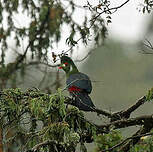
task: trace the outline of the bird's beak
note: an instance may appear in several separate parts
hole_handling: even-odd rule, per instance
[[[61,64],[58,68],[59,69],[63,69],[63,67],[67,66],[65,64]]]

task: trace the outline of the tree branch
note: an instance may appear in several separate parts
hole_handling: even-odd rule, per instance
[[[98,17],[104,13],[108,13],[107,12],[112,10],[116,10],[122,7],[130,1],[131,0],[128,0],[126,1],[120,5],[119,6],[106,9],[93,18],[92,17],[91,21],[95,22],[95,21]]]
[[[106,150],[101,151],[104,152],[112,151],[114,149],[119,147],[124,144],[129,140],[132,139],[141,137],[140,138],[142,137],[149,136],[153,135],[153,133],[145,133],[147,134],[143,134],[134,136],[134,135],[125,139],[119,143],[110,148]]]
[[[147,120],[143,127],[139,130],[131,137],[130,141],[121,147],[118,152],[122,151],[127,152],[128,152],[131,147],[132,146],[133,146],[138,143],[142,135],[143,136],[145,134],[150,132],[153,127],[153,121],[152,119],[150,123],[150,120]]]
[[[31,40],[29,40],[29,43],[26,48],[23,55],[20,55],[18,56],[14,66],[15,67],[11,69],[13,70],[10,70],[10,72],[11,74],[16,71],[19,67],[19,64],[22,63],[25,58],[28,51],[28,50],[32,44],[33,44],[36,39],[36,37],[38,34],[42,34],[41,33],[44,28],[46,22],[47,22],[50,11],[49,7],[48,10],[48,11],[44,20],[40,26],[40,28],[38,31],[37,30],[35,34],[34,32],[34,38]]]
[[[138,100],[135,104],[132,105],[128,108],[124,110],[118,111],[120,112],[111,113],[105,110],[100,109],[96,108],[92,110],[94,111],[91,112],[95,112],[100,115],[100,114],[105,116],[111,119],[112,122],[118,120],[120,120],[124,118],[124,119],[128,119],[130,116],[132,112],[133,112],[142,105],[146,102],[146,96],[144,96],[139,99]],[[66,99],[66,103],[69,104],[73,105],[72,103],[76,101],[73,101],[73,99],[69,97],[64,98]]]
[[[116,112],[112,114],[112,118],[111,121],[113,121],[119,119],[126,118],[126,119],[130,117],[131,113],[133,112],[138,108],[145,103],[146,99],[146,96],[144,96],[139,99],[138,100],[135,104],[132,105],[128,108],[119,112]]]
[[[141,125],[148,125],[148,126],[152,123],[153,125],[153,114],[151,115],[146,115],[134,118],[126,119],[119,120],[112,122],[109,123],[104,125],[99,125],[99,128],[104,129],[104,128],[108,130],[112,127],[115,129],[123,128],[132,126]]]

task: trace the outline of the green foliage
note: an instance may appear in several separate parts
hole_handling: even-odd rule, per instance
[[[60,89],[54,94],[51,95],[42,93],[38,89],[28,90],[25,92],[21,91],[21,89],[7,89],[1,92],[0,104],[1,118],[4,128],[4,132],[6,140],[5,143],[11,143],[13,148],[14,141],[16,141],[22,136],[22,140],[24,140],[25,144],[22,144],[18,147],[23,150],[32,149],[36,145],[42,142],[47,141],[54,141],[60,145],[60,149],[62,145],[62,148],[66,151],[72,151],[76,148],[77,144],[81,142],[81,148],[86,140],[86,136],[90,136],[91,138],[96,135],[96,128],[91,124],[85,121],[83,113],[79,111],[77,107],[66,108],[64,101],[65,99]],[[48,151],[48,146],[44,148],[40,148],[42,152]],[[8,138],[7,134],[8,130],[13,132]],[[56,149],[59,147],[55,145]],[[84,147],[85,150],[85,146]]]
[[[147,137],[146,137],[143,139],[137,144],[132,148],[131,148],[130,152],[152,152],[153,150],[153,137],[149,136]]]
[[[152,87],[149,91],[148,89],[148,94],[146,96],[146,101],[151,101],[153,98],[153,89]]]
[[[56,93],[51,95],[43,93],[36,89],[30,89],[24,92],[20,89],[7,89],[0,92],[0,103],[1,121],[1,125],[3,125],[4,143],[4,148],[8,143],[13,148],[18,147],[19,151],[29,150],[42,143],[47,141],[52,143],[44,146],[40,146],[37,150],[43,152],[48,152],[50,148],[54,149],[55,151],[62,150],[62,152],[73,152],[76,148],[79,143],[80,145],[80,151],[87,152],[87,149],[85,143],[95,142],[97,148],[95,150],[96,152],[104,150],[106,151],[122,141],[123,139],[120,132],[112,129],[108,134],[100,134],[99,129],[93,124],[85,119],[84,114],[77,108],[72,106],[66,108],[65,103],[65,98],[62,93],[62,90],[58,89]],[[131,152],[137,152],[142,150],[151,151],[153,146],[152,145],[152,138],[147,138],[147,140],[145,139],[143,143],[139,143],[131,149]],[[17,146],[15,143],[20,140],[20,144]],[[115,147],[112,151],[116,151]],[[147,144],[147,147],[143,146]]]
[[[80,150],[82,152],[87,152],[87,149],[83,143],[81,143]]]
[[[55,117],[61,116],[62,117],[66,116],[65,115],[65,108],[64,99],[62,95],[61,96],[61,91],[58,91],[57,93],[51,96],[47,95],[41,96],[38,98],[36,98],[30,99],[29,103],[31,112],[37,119],[43,120],[51,116],[49,115],[52,114],[56,116],[53,116],[56,120],[57,118]],[[57,102],[57,98],[59,98],[59,102]],[[55,122],[54,118],[52,118],[53,120],[53,122],[54,120]],[[34,95],[36,95],[35,93]]]
[[[107,152],[107,149],[111,148],[116,145],[122,142],[120,141],[123,141],[123,138],[120,132],[118,131],[114,131],[114,130],[108,134],[101,135],[101,134],[96,136],[98,137],[95,138],[95,142],[97,147],[95,150],[95,152],[105,151]],[[153,137],[151,136],[144,136],[146,137],[142,137],[141,139],[135,146],[131,147],[130,152],[152,152],[153,150]],[[119,147],[115,147],[117,148],[112,149],[111,152],[116,152]]]
[[[95,141],[97,148],[94,150],[97,152],[99,152],[103,150],[108,151],[106,150],[112,147],[120,142],[122,138],[121,133],[118,131],[114,131],[114,130],[110,132],[110,133],[102,135],[103,134],[97,135],[96,139],[95,137]],[[111,151],[114,152],[117,150],[115,149],[113,150]]]
[[[74,30],[66,40],[66,43],[69,45],[75,46],[77,43],[74,39],[75,32]]]

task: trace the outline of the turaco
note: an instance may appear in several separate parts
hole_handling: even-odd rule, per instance
[[[75,99],[75,103],[72,103],[81,110],[86,111],[92,111],[96,108],[95,107],[89,95],[91,93],[92,89],[91,81],[87,75],[83,73],[79,72],[79,71],[76,66],[72,60],[72,59],[65,55],[61,57],[61,64],[59,68],[59,69],[63,69],[65,71],[67,80],[66,81],[67,88],[71,96]]]

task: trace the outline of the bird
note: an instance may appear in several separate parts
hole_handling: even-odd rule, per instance
[[[95,107],[95,106],[92,101],[89,95],[90,94],[92,90],[92,86],[90,78],[85,74],[80,72],[79,71],[78,69],[71,58],[65,55],[63,55],[60,59],[61,61],[61,65],[60,63],[59,69],[61,69],[65,71],[66,75],[66,88],[69,92],[71,97],[72,96],[73,97],[75,102],[72,104],[75,106],[80,110],[87,111],[87,112],[92,111],[94,111]]]

